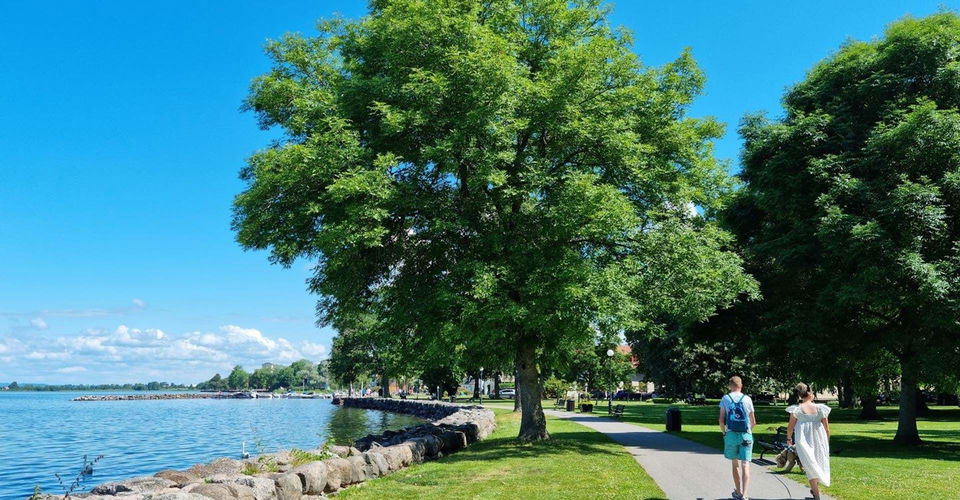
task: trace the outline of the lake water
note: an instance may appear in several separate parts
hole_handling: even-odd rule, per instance
[[[292,448],[312,449],[329,440],[336,444],[348,444],[365,435],[400,428],[420,422],[418,418],[385,412],[338,407],[323,399],[259,399],[253,400],[209,399],[76,402],[70,400],[83,393],[51,392],[0,392],[0,499],[27,498],[37,483],[45,492],[61,493],[54,474],[59,473],[70,481],[80,470],[83,456],[105,455],[79,491],[85,491],[102,482],[152,474],[163,469],[182,469],[223,456],[240,458],[242,442],[252,454]]]

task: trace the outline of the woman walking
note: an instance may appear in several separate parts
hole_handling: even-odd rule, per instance
[[[787,431],[787,444],[794,447],[809,481],[812,495],[816,499],[820,498],[819,484],[829,486],[831,481],[829,455],[829,438],[830,434],[828,416],[831,410],[826,405],[813,403],[814,395],[806,384],[801,383],[796,386],[796,390],[800,399],[800,404],[788,407],[787,411],[790,415],[789,423]]]

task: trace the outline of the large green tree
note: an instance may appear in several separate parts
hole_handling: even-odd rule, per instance
[[[540,364],[549,362],[553,352],[591,340],[596,332],[655,326],[664,312],[691,321],[704,318],[752,286],[735,254],[724,250],[730,239],[712,220],[732,186],[723,166],[714,160],[710,141],[723,131],[716,121],[687,118],[685,109],[700,92],[704,79],[688,52],[661,68],[645,68],[631,50],[632,38],[610,25],[600,0],[372,0],[369,15],[355,22],[321,22],[317,37],[289,35],[267,46],[275,67],[254,82],[247,104],[265,128],[279,127],[284,137],[251,157],[241,175],[248,188],[236,198],[234,226],[243,247],[271,250],[271,261],[288,266],[301,258],[319,260],[309,289],[321,296],[318,308],[321,323],[336,325],[363,314],[374,314],[393,340],[426,360],[442,360],[458,347],[480,338],[489,349],[516,360],[522,413],[519,438],[530,441],[548,437],[540,401]]]
[[[276,377],[277,368],[272,364],[268,364],[253,371],[248,380],[250,387],[258,389],[268,389],[272,388]]]
[[[378,320],[378,315],[370,313],[362,314],[346,314],[332,323],[340,333],[334,339],[332,348],[330,369],[338,379],[349,384],[358,380],[361,374],[371,375],[379,378],[381,396],[390,397],[389,388],[390,377],[399,373],[401,364],[398,355],[403,345],[400,336],[386,328],[383,322]]]
[[[949,12],[922,19],[908,18],[890,25],[882,39],[869,42],[850,42],[816,67],[784,96],[785,118],[773,122],[756,115],[745,120],[744,189],[729,213],[732,228],[739,236],[751,270],[763,284],[762,331],[768,345],[780,345],[785,358],[801,359],[792,365],[827,373],[836,368],[880,374],[889,354],[898,361],[901,375],[900,419],[895,441],[902,443],[919,443],[916,421],[919,383],[936,381],[958,358],[960,303],[960,103],[960,18]]]
[[[227,387],[233,389],[240,389],[240,390],[248,388],[250,380],[250,376],[240,365],[236,365],[227,378]]]

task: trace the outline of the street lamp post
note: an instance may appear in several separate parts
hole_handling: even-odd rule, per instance
[[[607,361],[608,375],[611,373],[610,368],[610,364],[612,360],[614,353],[614,349],[608,349],[606,353],[607,355]],[[608,414],[612,414],[612,390],[608,388]]]

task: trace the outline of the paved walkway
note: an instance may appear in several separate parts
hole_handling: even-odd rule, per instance
[[[730,463],[723,458],[721,451],[674,435],[603,417],[550,410],[544,410],[549,415],[573,421],[605,434],[615,441],[623,445],[666,494],[669,499],[729,499],[733,489]],[[773,472],[770,468],[755,464],[751,465],[750,498],[754,500],[767,499],[795,499],[812,498],[806,485]],[[830,498],[823,494],[822,498]]]

